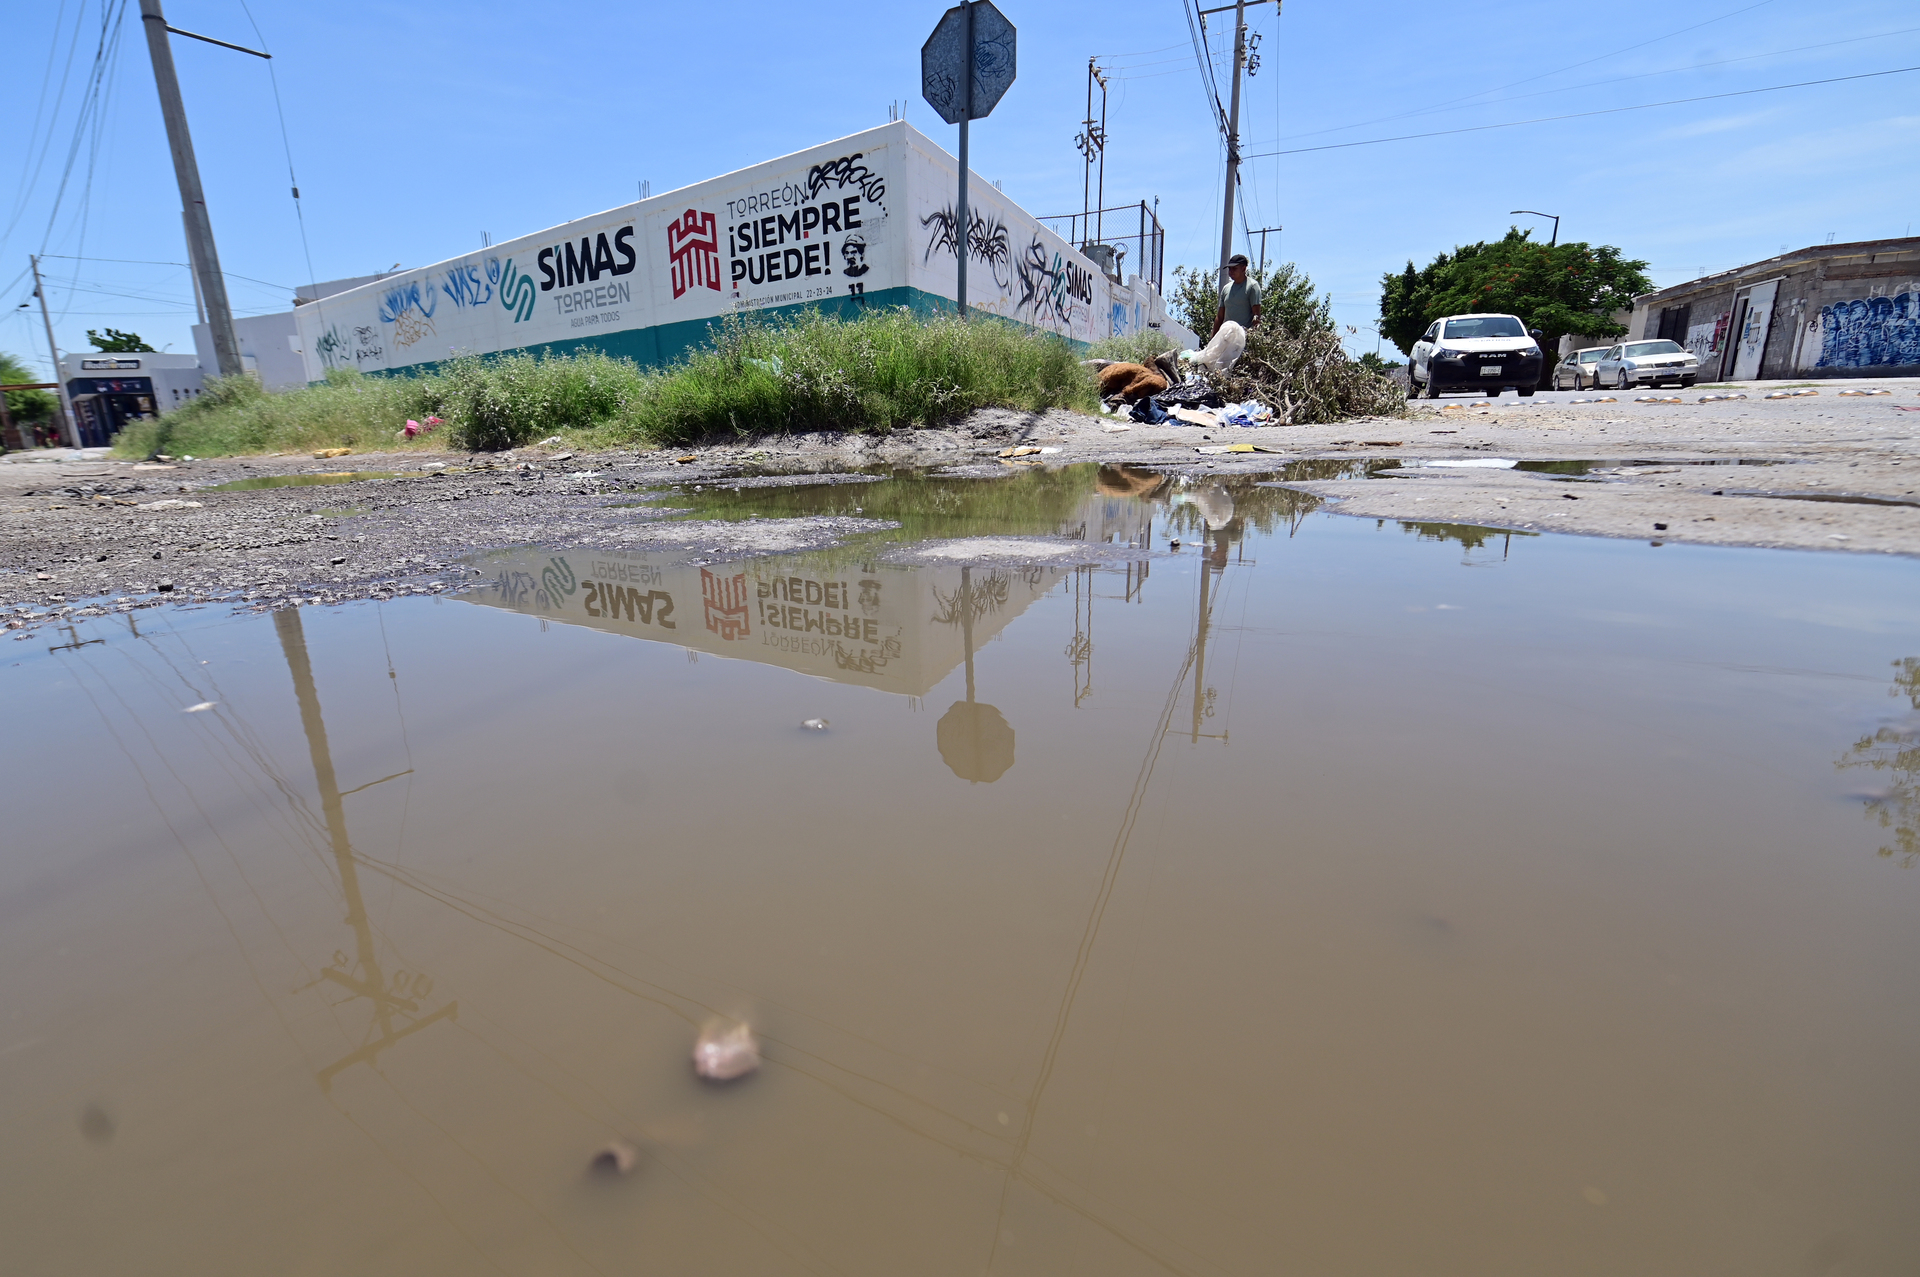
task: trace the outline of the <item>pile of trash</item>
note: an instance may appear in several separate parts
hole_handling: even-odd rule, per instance
[[[1334,332],[1316,329],[1293,334],[1276,327],[1245,328],[1228,320],[1201,351],[1164,352],[1148,362],[1085,361],[1098,375],[1103,412],[1147,424],[1180,424],[1208,427],[1313,424],[1364,415],[1403,415],[1404,394],[1393,380],[1349,359]]]

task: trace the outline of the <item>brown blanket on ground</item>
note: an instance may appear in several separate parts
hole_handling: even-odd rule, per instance
[[[1117,394],[1132,402],[1163,392],[1168,388],[1168,379],[1161,373],[1137,363],[1115,363],[1102,368],[1098,375],[1101,398],[1106,399]]]

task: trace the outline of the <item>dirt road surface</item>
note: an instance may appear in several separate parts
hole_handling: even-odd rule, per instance
[[[1634,394],[1542,393],[1528,399],[1418,401],[1406,417],[1252,429],[1136,424],[1066,412],[980,411],[954,427],[874,436],[807,435],[676,451],[573,455],[551,446],[484,455],[369,454],[319,460],[307,455],[141,463],[56,450],[0,458],[0,604],[8,630],[174,600],[263,607],[456,590],[477,571],[465,562],[476,551],[526,544],[672,549],[708,561],[828,544],[874,524],[854,518],[692,522],[634,503],[636,492],[668,483],[789,483],[797,473],[847,474],[883,466],[919,466],[988,477],[1015,465],[1123,462],[1187,475],[1267,472],[1351,515],[1646,540],[1920,555],[1920,379],[1790,383],[1819,393],[1770,401],[1771,383],[1660,393],[1681,402],[1636,403]],[[226,489],[233,482],[345,472],[379,475],[316,486]],[[1286,474],[1288,463],[1311,459],[1348,460],[1352,478],[1307,480]],[[1041,449],[1015,458],[998,455],[1015,446]],[[1867,398],[1841,391],[1889,390]]]

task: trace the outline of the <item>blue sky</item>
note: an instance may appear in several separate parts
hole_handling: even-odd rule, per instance
[[[701,4],[592,0],[291,4],[265,0],[168,0],[172,25],[271,50],[307,227],[303,246],[267,62],[176,37],[173,44],[233,305],[242,314],[285,309],[294,284],[432,261],[634,199],[642,178],[657,193],[886,121],[890,102],[905,100],[908,119],[952,150],[955,134],[917,97],[918,50],[943,4]],[[1249,225],[1284,225],[1268,253],[1300,264],[1355,327],[1376,322],[1379,274],[1465,242],[1502,235],[1519,207],[1561,214],[1561,238],[1618,244],[1665,284],[1817,242],[1905,235],[1920,218],[1920,72],[1609,115],[1251,160],[1245,176]],[[1686,6],[1635,0],[1588,8],[1513,0],[1440,6],[1391,0],[1294,0],[1250,9],[1264,62],[1246,90],[1242,129],[1248,153],[1377,139],[1708,95],[1920,65],[1920,8],[1893,0],[1713,0]],[[76,136],[80,103],[104,22],[125,0],[37,0],[8,7],[10,74],[0,86],[10,145],[0,167],[0,348],[45,362],[45,341],[21,271],[30,252],[45,251],[62,350],[85,349],[88,327],[132,328],[159,346],[191,350],[192,288],[184,262],[178,200],[135,2],[105,60],[97,114]],[[1073,141],[1085,109],[1087,58],[1110,66],[1108,203],[1159,199],[1172,262],[1209,264],[1217,255],[1222,154],[1181,0],[1112,0],[1104,5],[998,0],[1020,31],[1020,79],[973,138],[975,169],[1034,214],[1079,209],[1083,174]],[[1228,27],[1212,18],[1214,52],[1225,54]]]

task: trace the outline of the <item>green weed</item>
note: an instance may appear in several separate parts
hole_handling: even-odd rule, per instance
[[[874,432],[935,424],[981,407],[1094,409],[1095,385],[1070,346],[1058,337],[990,319],[920,318],[899,309],[846,320],[810,313],[772,323],[733,315],[716,326],[711,342],[668,368],[653,371],[593,352],[557,357],[464,357],[419,377],[366,377],[338,370],[321,385],[269,394],[252,378],[216,379],[196,401],[158,420],[131,425],[116,443],[121,455],[178,454],[213,456],[245,452],[460,447],[478,451],[510,448],[556,433],[584,446],[671,446],[712,437],[823,430]],[[406,443],[400,433],[407,419],[423,421],[432,414],[448,425]]]

